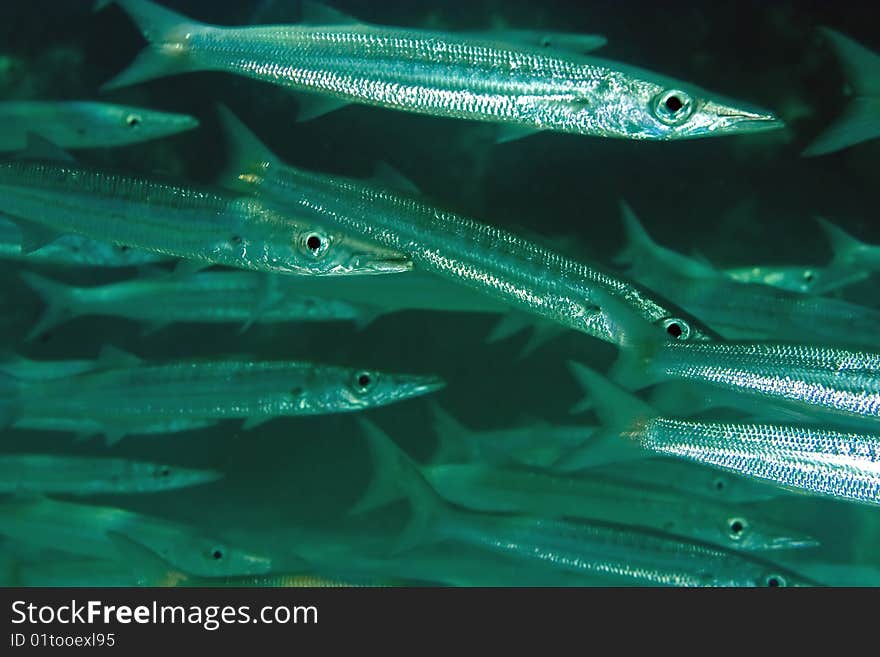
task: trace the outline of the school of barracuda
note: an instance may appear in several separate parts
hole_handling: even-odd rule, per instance
[[[0,353],[0,420],[10,441],[0,456],[0,578],[5,586],[218,586],[595,585],[764,587],[880,584],[880,562],[827,557],[826,533],[781,510],[789,503],[880,514],[880,309],[845,295],[880,272],[880,244],[865,243],[822,215],[814,218],[832,253],[830,262],[724,265],[664,245],[641,224],[641,209],[619,198],[620,216],[588,219],[619,224],[627,240],[618,253],[592,258],[511,225],[489,225],[426,198],[402,173],[381,162],[372,178],[345,177],[294,166],[222,102],[200,117],[102,100],[97,90],[90,100],[0,100],[0,259],[9,261],[8,286],[29,297],[40,315]],[[93,10],[124,12],[147,42],[131,63],[101,87],[102,94],[176,75],[218,88],[245,77],[257,88],[285,87],[296,122],[312,121],[348,105],[368,105],[392,122],[403,113],[488,124],[496,143],[512,149],[532,133],[561,133],[560,139],[661,142],[785,131],[785,122],[772,111],[634,66],[594,57],[605,37],[522,25],[452,31],[373,25],[311,1],[297,3],[300,20],[289,24],[213,26],[149,0],[99,0]],[[494,330],[473,340],[487,352],[481,369],[468,362],[466,372],[492,386],[506,384],[489,349],[516,334],[531,333],[515,367],[527,372],[534,351],[564,335],[585,346],[560,361],[575,403],[565,424],[541,419],[541,408],[499,408],[504,426],[468,427],[446,397],[453,387],[410,352],[406,368],[381,367],[357,338],[379,320],[406,323],[408,314],[494,316]],[[340,439],[334,463],[305,463],[333,494],[335,470],[355,459],[372,473],[337,516],[316,523],[278,522],[269,510],[235,500],[235,468],[251,468],[259,487],[264,462],[287,458],[263,452],[261,430],[268,422],[291,443],[305,443],[321,425]],[[823,156],[880,136],[880,56],[834,29],[817,26],[818,36],[833,51],[854,93],[840,118],[805,149],[804,157]],[[89,152],[162,139],[219,125],[228,164],[212,185],[174,173],[109,167]],[[75,325],[88,327],[98,351],[33,355],[45,339]],[[352,349],[311,349],[303,331],[341,326]],[[188,323],[196,354],[182,340],[139,351],[138,342]],[[262,527],[203,518],[204,507],[268,518]],[[230,435],[255,458],[217,458],[216,436]],[[417,455],[402,448],[415,432],[434,435],[434,453]],[[388,405],[409,407],[419,422],[377,422]],[[271,348],[222,349],[253,333],[270,336]],[[103,340],[103,324],[122,324],[131,350]],[[204,445],[181,459],[185,442]]]

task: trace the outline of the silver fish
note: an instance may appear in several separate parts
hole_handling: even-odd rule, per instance
[[[693,86],[625,65],[558,50],[552,51],[522,43],[502,42],[477,36],[357,24],[305,26],[266,26],[227,28],[201,24],[146,0],[116,0],[138,24],[149,45],[128,68],[103,87],[113,89],[159,77],[194,71],[224,71],[330,97],[320,111],[352,102],[430,115],[501,123],[532,131],[549,130],[578,134],[644,140],[666,140],[756,132],[780,128],[783,124],[773,113],[712,94]]]
[[[880,322],[880,311],[841,300],[791,292],[764,285],[740,283],[731,280],[719,270],[656,244],[642,226],[629,206],[623,203],[622,212],[628,239],[627,247],[618,260],[630,263],[628,274],[696,316],[726,338],[737,340],[769,340],[861,346],[877,345],[877,326]]]
[[[0,258],[56,265],[102,267],[125,267],[156,263],[168,260],[168,258],[158,254],[95,240],[72,234],[60,235],[53,241],[30,252],[23,250],[21,231],[12,219],[7,218],[0,212]]]
[[[233,195],[225,192],[88,169],[68,162],[23,160],[0,164],[0,192],[4,200],[4,211],[16,219],[22,232],[22,248],[29,253],[55,240],[61,233],[69,233],[207,264],[222,264],[237,268],[271,272],[316,275],[368,274],[408,271],[413,265],[399,254],[364,244],[337,231],[327,231],[310,220],[303,221],[269,208],[252,198]]]
[[[121,317],[148,323],[153,330],[175,322],[235,323],[246,329],[253,324],[304,321],[348,321],[364,323],[375,316],[368,310],[340,300],[309,295],[309,285],[295,277],[255,272],[211,272],[183,275],[159,275],[93,287],[74,287],[28,272],[22,272],[21,276],[30,287],[40,294],[46,304],[46,310],[26,338],[31,339],[74,317],[97,315]]]
[[[419,269],[476,290],[514,308],[611,342],[615,340],[595,299],[596,291],[604,290],[623,301],[648,321],[662,326],[683,340],[704,339],[712,334],[690,318],[686,318],[630,282],[592,266],[571,260],[532,241],[453,213],[442,211],[409,195],[350,179],[312,173],[281,164],[264,146],[226,111],[222,112],[237,155],[233,182],[260,193],[263,200],[273,200],[284,208],[399,253],[405,253]]]
[[[564,453],[589,441],[596,427],[554,425],[535,419],[517,426],[492,430],[477,430],[466,427],[436,403],[429,403],[438,444],[431,462],[437,464],[459,464],[477,461],[496,463],[514,463],[539,467],[547,467],[557,462]]]
[[[0,454],[0,493],[11,493],[85,495],[159,492],[209,483],[219,479],[224,475],[216,471],[188,468],[165,464],[116,458],[96,457],[83,457],[41,454]]]
[[[199,121],[195,117],[135,107],[96,102],[76,101],[2,101],[0,105],[0,151],[22,150],[27,146],[27,134],[35,133],[61,147],[71,149],[123,146],[160,138],[190,130],[199,126]]]
[[[41,497],[17,497],[0,501],[0,534],[37,547],[54,549],[94,559],[116,560],[120,556],[107,532],[123,532],[147,546],[175,566],[197,575],[212,576],[253,575],[271,572],[273,562],[264,556],[243,549],[193,527],[114,507],[105,507],[59,501]]]
[[[600,416],[609,427],[600,446],[592,445],[599,458],[625,458],[633,446],[661,455],[678,457],[764,480],[799,491],[880,505],[880,434],[844,432],[823,427],[688,420],[660,417],[655,410],[587,368],[574,364],[581,382],[586,383]]]
[[[857,283],[868,277],[868,273],[832,266],[756,265],[755,266],[735,267],[722,270],[723,275],[737,282],[747,284],[758,284],[778,288],[782,290],[803,294],[825,295]]]
[[[114,360],[105,357],[104,367],[67,378],[25,382],[5,380],[4,385],[8,391],[5,401],[16,420],[63,420],[100,422],[119,429],[131,424],[138,426],[192,419],[197,420],[246,419],[245,428],[251,428],[277,417],[350,412],[388,404],[434,392],[444,386],[438,377],[394,374],[298,362],[221,360],[176,362],[165,364],[148,363],[118,351]]]
[[[548,564],[561,571],[602,576],[615,581],[644,585],[678,586],[792,586],[812,584],[808,579],[746,554],[628,526],[594,521],[582,522],[526,516],[497,516],[462,511],[446,504],[429,485],[413,462],[375,425],[361,420],[376,467],[376,474],[364,496],[353,508],[357,513],[372,509],[403,496],[410,500],[412,518],[401,539],[400,548],[428,541],[450,540],[513,556],[525,564]]]
[[[538,469],[494,466],[479,463],[432,466],[423,470],[424,476],[441,497],[452,503],[475,511],[519,513],[533,515],[552,515],[635,525],[733,549],[750,550],[769,550],[814,547],[819,543],[807,535],[775,524],[752,509],[737,508],[700,497],[690,497],[666,488],[631,483],[591,474],[575,477],[555,474]]]

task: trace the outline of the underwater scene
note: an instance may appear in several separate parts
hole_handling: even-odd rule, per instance
[[[303,0],[5,0],[0,6],[0,409],[0,584],[7,586],[875,586],[880,584],[880,230],[876,215],[880,125],[880,39],[876,4],[857,2],[568,2],[561,0],[333,0],[332,5]]]

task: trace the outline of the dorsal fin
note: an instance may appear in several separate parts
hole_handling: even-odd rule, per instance
[[[44,161],[72,163],[76,162],[73,156],[50,141],[37,134],[29,131],[26,136],[27,140],[25,149],[17,154],[20,159],[24,159]]]
[[[101,348],[98,359],[98,363],[104,368],[126,367],[131,367],[141,364],[142,360],[136,356],[112,345],[105,345]]]
[[[224,105],[217,105],[217,111],[227,140],[228,152],[227,165],[217,181],[220,185],[239,190],[249,188],[250,184],[246,181],[246,176],[253,172],[279,165],[278,159],[244,123]]]
[[[856,95],[880,95],[880,55],[868,49],[848,36],[827,27],[821,27],[820,32],[829,42],[838,56],[847,76],[848,80],[856,91]]]
[[[383,161],[379,161],[376,166],[372,181],[381,186],[414,195],[419,195],[420,191],[416,185],[399,171],[388,163]]]

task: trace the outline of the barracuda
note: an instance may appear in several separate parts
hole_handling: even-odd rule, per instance
[[[202,588],[225,587],[300,588],[305,587],[332,588],[400,585],[396,581],[356,577],[346,578],[324,576],[314,573],[271,573],[259,575],[207,577],[194,575],[183,571],[175,567],[155,552],[139,542],[121,533],[111,532],[110,537],[130,572],[135,576],[137,585],[155,587],[197,587]]]
[[[450,540],[516,557],[524,564],[538,563],[552,566],[561,571],[595,575],[618,581],[643,585],[676,586],[774,586],[810,585],[809,580],[760,559],[721,548],[629,526],[593,521],[558,520],[539,517],[486,515],[459,510],[445,503],[423,477],[414,463],[375,425],[361,420],[376,466],[374,478],[364,496],[354,507],[355,513],[370,510],[401,497],[408,497],[412,512],[411,521],[401,538],[399,549],[425,542]]]
[[[629,265],[628,274],[696,316],[726,338],[734,340],[768,340],[872,347],[878,344],[877,327],[880,323],[880,311],[842,300],[788,291],[769,286],[730,280],[724,273],[708,265],[661,246],[653,241],[629,206],[623,202],[622,213],[628,244],[616,261]],[[858,278],[847,274],[845,281],[854,282]]]
[[[589,474],[576,477],[555,474],[537,469],[495,466],[483,464],[435,465],[423,470],[424,476],[441,497],[452,503],[472,510],[486,512],[503,512],[578,518],[635,525],[733,549],[750,550],[767,550],[815,547],[819,543],[805,534],[775,524],[752,509],[738,508],[699,497],[688,496],[663,487],[652,487]]]
[[[139,426],[183,420],[246,419],[245,428],[251,428],[276,417],[351,412],[384,405],[430,393],[444,387],[438,377],[395,374],[297,362],[237,361],[233,360],[189,361],[165,364],[145,363],[133,356],[118,352],[103,361],[103,367],[68,378],[26,382],[4,381],[6,402],[15,421],[65,419],[105,424],[121,432],[129,425]]]
[[[31,339],[74,317],[97,315],[121,317],[148,323],[153,330],[175,322],[236,323],[244,329],[255,323],[262,324],[303,321],[349,321],[363,324],[374,317],[368,309],[335,299],[310,296],[308,283],[293,277],[255,272],[203,272],[188,276],[160,275],[94,287],[73,287],[24,271],[21,276],[45,301],[47,308],[39,321],[27,335]]]
[[[22,150],[27,146],[27,134],[35,133],[63,148],[100,148],[128,145],[172,135],[197,128],[200,122],[194,117],[182,114],[174,114],[142,108],[105,103],[69,101],[60,102],[30,101],[0,101],[0,151]]]
[[[87,495],[159,492],[210,483],[223,477],[222,473],[214,471],[181,467],[165,464],[116,458],[66,456],[42,454],[0,454],[0,493],[11,493]]]
[[[880,505],[880,434],[845,432],[823,427],[698,421],[659,417],[656,411],[640,400],[612,384],[599,374],[581,365],[572,364],[580,381],[586,386],[608,430],[595,444],[583,449],[588,459],[590,449],[598,462],[620,460],[635,457],[642,450],[697,462],[739,474],[773,482],[780,486],[810,493]]]
[[[512,463],[540,467],[548,467],[556,462],[568,451],[589,441],[596,428],[579,425],[564,426],[550,424],[537,418],[517,426],[492,430],[476,430],[466,427],[435,403],[429,402],[437,438],[437,448],[430,461],[436,464],[460,464],[476,461],[492,463]]]
[[[88,169],[69,162],[24,160],[0,164],[0,188],[5,212],[17,222],[22,232],[22,249],[27,253],[51,243],[61,234],[70,233],[201,263],[226,265],[242,269],[311,275],[367,274],[408,271],[412,265],[405,258],[321,227],[266,207],[257,200],[219,191]]]
[[[138,24],[149,45],[129,68],[104,86],[109,90],[159,77],[192,71],[224,71],[328,97],[337,105],[359,103],[429,115],[501,123],[529,130],[550,130],[577,134],[644,140],[668,140],[756,132],[783,127],[773,113],[723,98],[687,84],[615,62],[584,57],[572,52],[535,48],[533,34],[503,42],[482,36],[369,26],[350,19],[347,25],[291,26],[268,26],[225,28],[198,23],[145,0],[116,0]]]
[[[61,551],[94,559],[116,560],[119,556],[108,532],[122,532],[145,545],[179,569],[201,576],[229,576],[265,574],[272,571],[272,561],[261,555],[250,552],[190,526],[137,513],[119,508],[64,502],[41,497],[23,497],[0,500],[0,534],[32,546]]]
[[[432,206],[406,194],[354,180],[303,171],[282,164],[226,110],[223,114],[236,156],[230,175],[231,183],[248,188],[284,208],[409,257],[417,269],[429,272],[483,293],[514,308],[610,342],[615,340],[595,299],[596,290],[605,290],[621,300],[646,320],[667,328],[674,325],[676,336],[682,340],[705,339],[712,335],[692,318],[686,318],[630,282],[592,266],[573,261],[530,240]]]
[[[22,234],[14,220],[6,217],[0,213],[0,259],[21,260],[42,264],[73,266],[106,267],[125,267],[156,263],[169,259],[158,254],[86,238],[79,235],[59,235],[57,239],[35,250],[28,252],[22,248]]]

